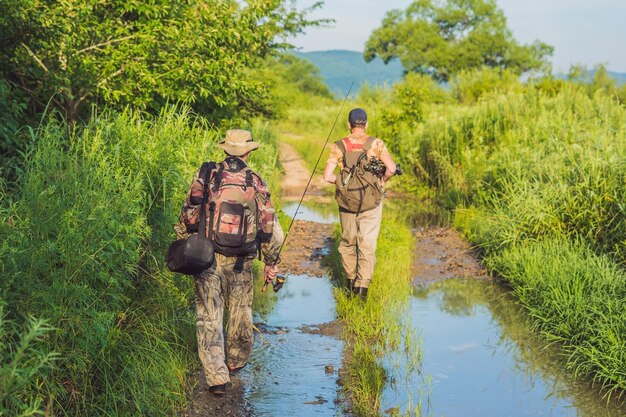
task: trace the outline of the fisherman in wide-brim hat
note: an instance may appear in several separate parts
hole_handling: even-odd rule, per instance
[[[211,237],[215,253],[215,261],[213,265],[195,276],[196,328],[199,354],[210,393],[223,396],[232,376],[237,373],[247,364],[254,342],[252,305],[253,301],[253,283],[252,264],[254,259],[260,256],[265,265],[263,273],[266,285],[272,282],[278,273],[279,253],[284,238],[284,234],[276,217],[267,185],[260,175],[247,166],[248,156],[261,145],[255,142],[250,131],[235,129],[226,131],[225,138],[216,145],[228,154],[223,161],[213,165],[210,172],[201,178],[199,170],[195,175],[182,208],[179,223],[175,228],[180,239],[186,233],[194,233],[199,226],[200,200],[210,207],[207,237]],[[226,330],[223,321],[225,308],[228,317]],[[206,180],[211,187],[203,187]],[[204,198],[207,191],[210,198]]]
[[[237,129],[235,130],[228,130],[224,139],[217,144],[217,146],[225,151],[228,155],[235,156],[242,156],[259,147],[259,143],[254,141],[251,132],[246,130]]]

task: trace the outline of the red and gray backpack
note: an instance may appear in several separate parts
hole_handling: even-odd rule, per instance
[[[260,248],[260,243],[265,243],[271,241],[275,217],[275,210],[270,199],[270,194],[265,184],[260,177],[249,168],[240,158],[230,157],[218,164],[212,163],[204,163],[200,171],[199,179],[207,178],[205,170],[211,170],[208,174],[207,223],[208,223],[207,234],[213,243],[215,252],[228,256],[247,257],[256,255]],[[197,200],[202,198],[200,187],[192,190],[191,199]]]

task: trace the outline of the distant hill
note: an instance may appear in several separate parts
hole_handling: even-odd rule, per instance
[[[332,92],[339,97],[345,96],[352,82],[356,82],[352,93],[358,92],[361,86],[366,83],[372,86],[377,86],[386,84],[390,85],[401,79],[403,71],[401,64],[397,59],[386,65],[378,58],[369,63],[365,63],[362,52],[343,50],[330,50],[328,51],[302,52],[294,52],[298,57],[306,59],[319,68],[322,77]]]
[[[618,85],[626,84],[626,73],[622,73],[610,71],[606,72],[614,79]],[[588,71],[586,78],[586,81],[591,82],[597,70],[593,69]],[[555,75],[555,78],[560,79],[567,80],[569,76],[565,73],[559,73]]]
[[[626,73],[620,73],[608,71],[608,74],[617,81],[617,83],[621,85],[622,84],[626,83]]]
[[[399,60],[394,60],[386,65],[378,58],[369,63],[365,63],[362,52],[345,50],[329,50],[325,51],[303,52],[292,52],[297,56],[307,60],[319,68],[322,78],[334,94],[339,97],[344,97],[351,84],[355,80],[353,93],[357,93],[363,84],[368,84],[372,86],[390,85],[402,79],[403,69]],[[609,75],[615,79],[619,85],[626,83],[626,73],[608,71]],[[555,75],[556,78],[567,79],[567,74],[560,73]],[[592,78],[595,71],[591,69],[588,75]]]

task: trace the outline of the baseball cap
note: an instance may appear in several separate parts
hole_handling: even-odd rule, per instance
[[[348,121],[351,126],[363,126],[366,124],[367,120],[367,115],[365,111],[363,109],[359,108],[354,108],[356,109],[351,110],[348,117]]]

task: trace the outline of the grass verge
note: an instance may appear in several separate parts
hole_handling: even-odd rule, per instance
[[[224,154],[214,145],[222,136],[184,109],[168,108],[155,118],[138,112],[104,113],[71,130],[53,117],[37,131],[36,146],[26,160],[17,191],[9,195],[2,193],[0,205],[0,305],[4,305],[0,320],[0,358],[3,365],[0,382],[0,415],[23,416],[40,414],[64,416],[168,416],[176,414],[186,401],[190,370],[197,367],[192,285],[188,277],[172,274],[165,268],[164,253],[174,237],[172,228],[194,171],[207,159],[220,160]],[[264,145],[253,156],[251,163],[272,186],[276,186],[279,175],[275,137],[260,122],[250,125]]]
[[[489,97],[472,106],[441,107],[420,128],[419,133],[402,138],[398,146],[408,150],[404,157],[415,162],[414,176],[427,183],[450,208],[456,208],[454,225],[462,230],[471,242],[478,245],[489,267],[510,283],[543,338],[562,347],[564,365],[575,375],[593,381],[607,397],[623,394],[626,387],[626,359],[623,348],[626,337],[626,317],[622,301],[626,292],[623,266],[626,259],[626,232],[624,212],[626,167],[626,111],[614,98],[598,93],[591,97],[575,88],[565,88],[556,94],[545,94],[528,86],[523,92]]]
[[[411,326],[404,318],[409,298],[412,292],[411,284],[414,241],[414,237],[402,220],[387,209],[384,214],[377,250],[377,263],[374,276],[366,302],[351,296],[345,291],[345,279],[337,246],[341,234],[338,228],[335,233],[335,242],[330,258],[332,273],[339,285],[335,292],[339,317],[345,324],[345,334],[351,358],[347,364],[347,374],[344,386],[356,415],[373,416],[379,415],[380,399],[387,380],[385,368],[382,364],[383,353],[403,346],[410,363],[414,367],[419,366],[420,358],[419,343],[411,330]]]

